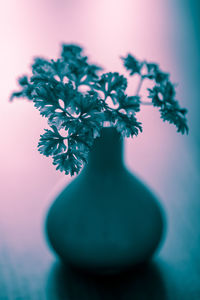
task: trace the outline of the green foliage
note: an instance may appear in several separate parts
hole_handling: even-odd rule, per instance
[[[80,46],[71,44],[63,44],[60,57],[56,60],[50,60],[39,57],[35,58],[31,67],[33,73],[29,76],[24,76],[19,78],[18,82],[22,90],[12,93],[11,100],[16,97],[20,98],[24,97],[32,101],[43,117],[47,118],[49,129],[45,129],[45,133],[41,136],[38,145],[38,149],[40,153],[46,156],[52,156],[56,169],[72,175],[79,172],[88,159],[88,154],[96,138],[100,136],[105,122],[109,122],[110,126],[114,126],[123,137],[137,136],[142,131],[142,127],[141,123],[137,121],[136,113],[140,111],[140,105],[144,103],[139,95],[139,90],[143,81],[147,78],[154,83],[153,87],[148,90],[152,105],[158,108],[163,120],[176,125],[178,131],[182,133],[188,132],[187,122],[185,117],[186,109],[181,109],[175,97],[175,88],[169,79],[169,74],[162,72],[157,64],[143,61],[139,61],[130,54],[126,57],[122,58],[125,68],[129,71],[131,76],[137,74],[141,79],[137,93],[134,95],[127,95],[127,79],[122,75],[116,72],[102,73],[102,68],[94,64],[88,63],[88,57],[83,55],[83,50]],[[86,86],[87,89],[86,93],[81,91],[81,86]]]
[[[134,57],[130,54],[127,55],[127,56],[123,58],[122,56],[122,58],[125,68],[129,71],[131,76],[135,74],[140,74],[141,69],[143,64],[141,63]]]
[[[93,83],[93,88],[98,91],[102,91],[104,93],[105,97],[105,100],[107,97],[111,97],[112,101],[115,103],[119,102],[118,101],[118,97],[120,92],[124,93],[127,87],[127,79],[122,75],[118,75],[120,74],[116,72],[112,73],[110,72],[102,75],[100,79],[95,81],[94,85]]]
[[[140,97],[138,96],[127,96],[126,94],[122,93],[121,92],[118,96],[119,107],[120,109],[124,109],[126,110],[128,114],[135,114],[135,113],[140,111]]]
[[[123,58],[124,65],[128,71],[131,71],[130,75],[134,75],[135,73],[139,74],[142,80],[147,78],[153,81],[154,85],[153,88],[148,88],[149,95],[148,96],[151,100],[152,105],[159,109],[160,115],[163,120],[175,125],[177,129],[177,131],[183,134],[188,132],[187,120],[185,116],[187,112],[186,108],[181,108],[177,100],[175,99],[176,95],[175,86],[169,79],[169,74],[161,71],[158,65],[154,63],[149,63],[145,61],[143,62],[138,62],[130,53],[127,57]],[[146,70],[145,72],[142,70]]]
[[[38,145],[38,149],[40,153],[46,156],[52,155],[56,155],[60,153],[61,152],[66,150],[66,146],[64,142],[64,137],[61,136],[55,126],[51,126],[53,130],[45,129],[45,133],[42,135],[41,136]]]

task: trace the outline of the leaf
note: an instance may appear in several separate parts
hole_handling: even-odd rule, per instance
[[[102,70],[102,67],[99,66],[94,64],[90,64],[90,66],[88,63],[87,72],[87,80],[84,82],[89,82],[89,83],[96,79],[98,79],[98,76],[99,78],[98,72]]]
[[[56,155],[53,158],[53,164],[57,166],[56,169],[56,170],[60,170],[62,172],[64,171],[66,175],[70,174],[72,177],[75,173],[77,174],[79,173],[82,167],[87,161],[88,155],[88,150],[87,152],[84,148],[80,149],[81,148],[73,149],[69,148],[67,152]]]
[[[123,137],[132,137],[135,135],[136,137],[139,133],[139,131],[142,132],[142,127],[140,122],[138,122],[136,118],[132,115],[129,117],[120,113],[118,113],[118,116],[115,127],[121,133]]]
[[[105,95],[105,99],[110,96],[114,104],[118,103],[117,102],[117,99],[120,92],[124,92],[126,90],[127,86],[127,80],[123,75],[119,75],[119,73],[115,72],[114,73],[110,72],[102,75],[100,79],[94,83],[93,88],[98,91],[98,90],[103,91],[103,92]]]
[[[69,144],[70,148],[77,152],[78,151],[88,153],[93,144],[94,140],[93,136],[89,133],[91,132],[77,132],[79,133],[72,134],[69,139]]]
[[[59,105],[58,100],[54,92],[53,88],[49,86],[44,84],[43,86],[42,84],[38,86],[37,85],[34,91],[34,100],[33,100],[35,107],[39,110],[41,115],[50,118],[55,112],[55,110],[59,108]]]
[[[81,119],[83,128],[85,129],[83,130],[89,134],[91,134],[93,138],[100,136],[100,132],[103,126],[102,119],[102,115],[97,115],[94,117],[91,116],[87,118],[86,117],[82,117]]]
[[[102,111],[104,107],[104,102],[99,98],[97,93],[93,91],[89,91],[88,93],[79,97],[75,98],[73,102],[74,110],[76,110],[82,115],[86,114],[91,116],[92,115],[94,114]]]
[[[40,111],[41,115],[46,117],[49,119],[50,125],[53,120],[59,119],[57,118],[61,117],[62,121],[61,123],[60,121],[60,127],[67,114],[67,109],[72,101],[73,101],[81,95],[76,91],[75,91],[71,83],[64,84],[57,82],[53,84],[45,83],[43,83],[43,82],[36,85],[34,91],[34,100],[33,100],[36,108]],[[61,104],[60,100],[64,101],[63,102],[64,107],[61,106]],[[59,110],[63,113],[57,113],[57,110]]]
[[[173,105],[167,105],[160,109],[161,114],[161,118],[165,121],[167,121],[172,124],[174,124],[177,128],[177,132],[181,132],[183,135],[184,133],[188,134],[189,130],[185,116],[186,111],[177,107],[176,107]]]
[[[34,99],[33,98],[32,96],[33,88],[32,84],[30,83],[28,78],[27,76],[23,76],[18,79],[18,82],[21,87],[21,91],[15,92],[12,93],[10,97],[10,101],[11,101],[15,98],[18,97],[16,98],[24,97],[30,100]]]
[[[62,121],[61,119],[61,124],[64,129],[69,132],[69,135],[75,133],[80,130],[81,126],[81,122],[79,118],[67,117],[65,117],[65,119],[64,117]],[[59,120],[58,121],[59,123]]]
[[[151,89],[148,89],[149,93],[148,97],[151,98],[152,102],[152,104],[156,107],[161,107],[163,104],[163,99],[164,101],[163,96],[164,98],[162,88],[159,86],[155,86]]]
[[[42,135],[41,136],[38,145],[38,149],[40,153],[46,156],[55,155],[61,153],[66,150],[66,146],[64,143],[64,139],[59,133],[56,127],[52,125],[52,129],[54,130],[45,129],[45,133]]]
[[[62,172],[64,171],[66,175],[70,174],[72,176],[76,173],[78,174],[82,166],[82,164],[75,156],[71,151],[67,151],[66,153],[59,154],[53,157],[53,165],[57,165],[56,170],[58,170]]]
[[[177,131],[183,133],[181,134],[188,133],[188,130],[187,121],[185,116],[187,112],[188,111],[184,108],[180,108],[178,102],[175,98],[176,94],[175,90],[175,86],[169,81],[167,81],[167,82],[161,85],[157,85],[152,88],[153,89],[148,89],[149,91],[149,95],[148,97],[152,99],[152,104],[156,107],[160,108],[159,110],[161,114],[161,118],[165,121],[167,121],[172,124],[173,124],[177,127]]]
[[[63,44],[62,47],[61,57],[65,60],[68,61],[69,59],[73,59],[81,56],[81,54],[83,50],[80,46],[73,44]]]
[[[74,133],[69,136],[68,139],[68,148],[67,152],[63,153],[53,156],[53,164],[57,166],[57,170],[63,171],[66,173],[64,174],[69,174],[72,176],[76,173],[78,174],[83,165],[87,163],[88,159],[88,154],[92,146],[94,141],[94,137],[91,135],[91,131],[78,131],[78,133]]]
[[[68,66],[68,71],[67,75],[69,79],[78,83],[80,82],[82,77],[86,74],[87,68],[87,61],[86,63],[87,58],[86,57],[82,57],[80,58],[76,58],[76,60],[70,62]]]
[[[134,75],[135,74],[140,74],[140,70],[141,70],[143,64],[138,61],[135,57],[130,54],[129,54],[125,57],[121,57],[121,58],[123,61],[123,63],[125,67],[129,72],[130,70],[130,76]]]
[[[140,111],[140,97],[138,96],[127,96],[126,94],[122,93],[120,94],[119,95],[118,99],[119,105],[120,103],[119,109],[124,109],[129,114],[135,114],[135,113]]]
[[[65,76],[69,77],[68,78],[76,83],[76,86],[83,85],[90,85],[92,81],[98,78],[98,72],[103,69],[102,68],[94,64],[92,64],[88,63],[88,58],[87,56],[83,56],[83,50],[80,46],[72,44],[63,44],[61,56],[63,58],[65,66],[67,66],[67,68],[65,67],[66,72]]]
[[[23,76],[19,78],[18,81],[21,86],[25,86],[29,85],[28,77],[27,76]]]
[[[57,74],[55,69],[51,61],[49,61],[46,59],[39,57],[35,57],[32,66],[32,72],[34,76],[41,75],[45,75],[49,77],[52,77],[56,75]]]
[[[144,75],[147,78],[155,80],[156,83],[161,84],[167,81],[168,81],[169,77],[169,74],[167,73],[162,72],[159,68],[159,65],[154,63],[145,63],[148,71],[148,73]]]
[[[155,85],[152,89],[148,89],[149,93],[149,95],[148,97],[152,99],[152,102],[154,106],[158,106],[159,107],[166,103],[176,104],[178,102],[174,99],[176,95],[176,94],[174,85],[169,81],[168,80],[165,84],[159,85]]]

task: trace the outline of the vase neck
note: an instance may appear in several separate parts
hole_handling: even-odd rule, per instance
[[[115,171],[118,169],[123,167],[123,140],[120,136],[120,135],[116,130],[115,128],[111,127],[106,127],[108,128],[103,128],[102,132],[101,137],[96,139],[89,155],[88,164],[87,168],[90,170],[92,169],[95,171],[105,172],[110,171]]]

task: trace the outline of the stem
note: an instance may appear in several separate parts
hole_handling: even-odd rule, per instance
[[[144,101],[140,101],[140,104],[145,105],[154,105],[150,102]]]
[[[107,92],[105,91],[103,91],[105,97],[104,98],[104,102],[105,102],[108,96]]]
[[[141,76],[140,79],[136,92],[136,96],[138,96],[141,89],[144,78],[145,77]]]

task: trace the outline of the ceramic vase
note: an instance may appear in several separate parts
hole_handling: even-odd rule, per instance
[[[89,159],[88,163],[80,174],[60,193],[48,212],[46,223],[46,230],[49,242],[54,250],[63,262],[83,270],[98,273],[113,273],[120,272],[147,261],[151,258],[161,243],[165,223],[162,209],[157,199],[147,187],[135,176],[128,171],[124,164],[123,157],[123,140],[115,128],[103,128],[101,137],[96,139],[93,147],[89,155]]]

